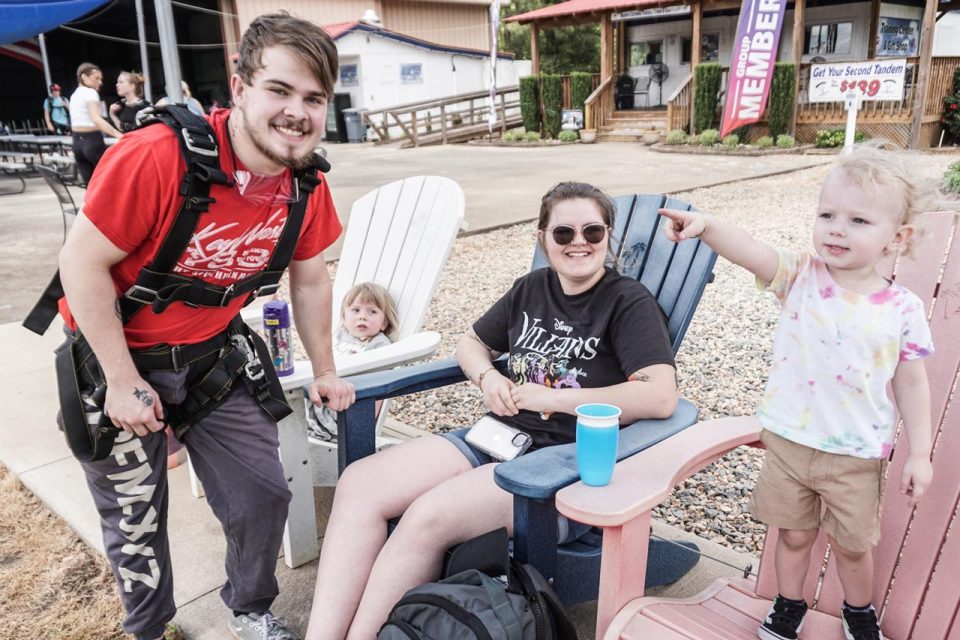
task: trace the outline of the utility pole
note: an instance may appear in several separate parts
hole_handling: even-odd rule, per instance
[[[135,0],[136,14],[139,39],[139,45],[141,61],[141,71],[144,77],[144,89],[145,97],[148,102],[153,102],[151,81],[150,76],[149,61],[147,51],[147,40],[144,23],[144,18],[142,0]]]
[[[175,31],[171,0],[154,0],[156,12],[159,39],[161,50],[165,80],[167,100],[172,103],[182,104],[184,100],[182,95],[180,64]]]

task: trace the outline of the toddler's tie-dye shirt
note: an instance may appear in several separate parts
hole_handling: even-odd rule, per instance
[[[774,339],[772,365],[758,416],[765,428],[787,439],[822,451],[865,458],[885,458],[890,454],[894,433],[894,407],[886,389],[900,361],[925,357],[934,351],[922,301],[914,293],[894,283],[878,293],[864,295],[850,291],[836,284],[820,256],[781,252],[778,272],[768,287],[758,280],[758,286],[775,294],[781,305],[780,322]]]

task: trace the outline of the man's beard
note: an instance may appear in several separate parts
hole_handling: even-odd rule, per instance
[[[289,168],[293,170],[298,170],[310,167],[313,161],[314,154],[313,149],[298,157],[282,156],[278,154],[264,143],[260,138],[258,134],[250,125],[245,112],[242,108],[238,108],[242,115],[242,125],[246,130],[249,138],[256,149],[269,160],[275,164]],[[268,123],[268,127],[273,126],[272,123]]]

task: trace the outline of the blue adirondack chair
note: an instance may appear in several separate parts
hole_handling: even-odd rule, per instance
[[[513,552],[516,557],[537,567],[548,578],[552,578],[556,592],[566,604],[596,600],[599,582],[601,538],[598,530],[592,530],[571,543],[558,545],[558,517],[553,498],[559,490],[579,479],[573,443],[539,450],[498,465],[494,473],[497,484],[514,495],[514,529]],[[675,244],[664,238],[657,209],[664,207],[690,211],[691,205],[662,195],[636,195],[614,198],[617,208],[612,244],[620,273],[640,279],[656,298],[665,315],[675,354],[707,283],[712,280],[716,254],[699,240]],[[374,404],[377,399],[396,397],[462,382],[466,379],[455,360],[447,359],[351,378],[356,387],[356,403],[347,411],[339,413],[339,461],[341,471],[351,462],[374,452],[375,415]],[[641,420],[620,431],[618,459],[624,459],[698,422],[698,409],[682,398],[673,416],[662,420]],[[650,540],[647,567],[647,587],[671,583],[687,572],[700,558],[696,545]],[[538,247],[531,269],[545,268],[548,263]],[[495,363],[505,372],[505,359]]]

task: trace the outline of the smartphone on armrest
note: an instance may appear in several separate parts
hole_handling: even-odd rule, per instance
[[[502,461],[510,460],[524,453],[532,444],[532,438],[529,434],[509,426],[489,416],[483,416],[467,433],[465,438],[466,442],[496,459]]]

